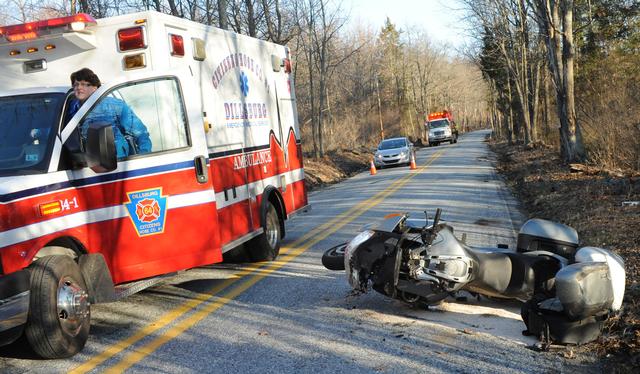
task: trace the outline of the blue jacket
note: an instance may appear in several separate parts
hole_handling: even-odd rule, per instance
[[[121,158],[138,153],[147,153],[151,151],[152,145],[147,128],[123,100],[112,97],[105,97],[89,112],[80,125],[80,133],[83,139],[86,139],[88,126],[92,123],[101,122],[112,124],[114,134],[117,157]],[[74,114],[80,106],[80,102],[76,99],[73,99],[70,104],[70,115]],[[129,138],[135,145],[138,150],[131,150],[130,143],[127,138]]]

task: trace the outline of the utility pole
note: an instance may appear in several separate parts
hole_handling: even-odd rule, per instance
[[[381,102],[379,88],[379,79],[380,78],[376,77],[376,84],[375,82],[378,104],[379,117],[380,125],[380,134],[381,140],[384,140],[384,129],[382,117],[381,108]]]

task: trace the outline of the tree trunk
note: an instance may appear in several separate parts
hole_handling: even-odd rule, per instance
[[[90,7],[88,3],[88,0],[79,0],[80,10],[81,14],[82,13],[92,14]]]
[[[379,80],[376,76],[375,88],[376,86],[377,102],[378,111],[380,126],[380,139],[383,140],[385,139],[383,121],[381,109],[381,101],[379,89]]]
[[[536,0],[538,19],[541,29],[545,33],[549,64],[556,90],[558,116],[560,121],[560,153],[565,162],[583,162],[586,157],[579,125],[577,121],[575,110],[574,75],[573,14],[573,0]]]
[[[228,30],[229,28],[227,10],[228,9],[227,4],[227,0],[218,0],[218,7],[219,23],[219,27],[222,29]]]
[[[254,9],[253,4],[253,0],[245,0],[245,4],[247,12],[247,20],[248,32],[249,36],[254,37],[256,37],[256,22]],[[265,12],[267,11],[265,8]]]
[[[168,0],[168,2],[170,9],[170,14],[174,16],[179,16],[179,12],[177,8],[175,0]]]
[[[585,158],[585,152],[582,141],[581,131],[577,121],[575,109],[574,61],[575,55],[575,51],[573,41],[573,0],[566,0],[562,2],[563,10],[563,63],[565,67],[564,73],[566,104],[566,117],[567,127],[564,135],[562,139],[565,144],[566,162],[583,162]]]
[[[512,102],[513,104],[513,98],[511,84],[511,80],[509,77],[507,80],[507,87],[508,109],[508,114],[509,115],[505,116],[507,121],[506,126],[508,144],[513,144],[514,136],[514,120],[513,107]]]

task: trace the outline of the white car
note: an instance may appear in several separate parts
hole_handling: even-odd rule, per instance
[[[386,166],[401,165],[409,165],[411,161],[411,155],[415,157],[413,145],[406,137],[397,137],[383,140],[380,142],[374,156],[374,162],[376,167],[381,168]]]

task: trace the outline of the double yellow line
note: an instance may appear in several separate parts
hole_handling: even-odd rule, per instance
[[[206,317],[231,301],[259,281],[291,261],[311,247],[323,240],[368,210],[382,202],[388,196],[404,186],[407,182],[429,166],[441,155],[443,151],[439,151],[432,156],[426,164],[414,172],[409,173],[392,183],[388,188],[361,202],[322,225],[310,231],[288,246],[282,248],[278,261],[251,264],[225,281],[204,293],[197,294],[194,298],[187,301],[167,313],[154,322],[144,327],[133,335],[110,346],[102,352],[69,372],[72,373],[84,373],[88,372],[132,346],[136,343],[170,324],[186,314],[200,308],[174,325],[151,341],[140,347],[134,348],[116,364],[106,369],[107,373],[121,373],[140,361],[166,343],[184,332]],[[240,283],[222,296],[218,294],[236,283]]]

